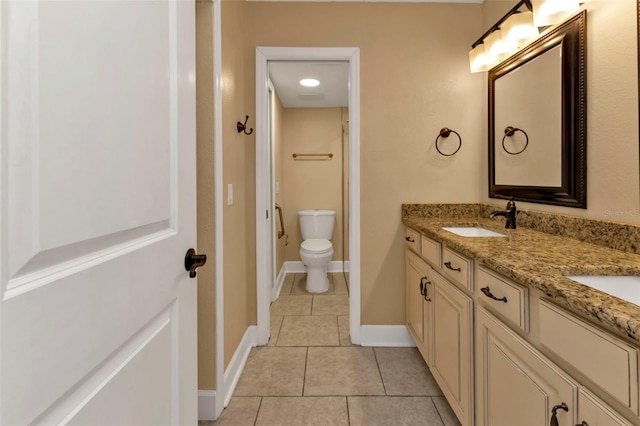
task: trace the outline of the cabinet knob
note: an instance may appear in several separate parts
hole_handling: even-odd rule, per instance
[[[550,426],[559,426],[559,423],[557,417],[557,410],[560,409],[564,410],[564,411],[568,412],[569,409],[566,403],[562,402],[561,404],[557,405],[555,405],[552,409],[552,414],[550,422]]]

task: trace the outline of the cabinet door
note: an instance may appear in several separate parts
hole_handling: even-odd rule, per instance
[[[473,425],[472,370],[472,312],[473,304],[472,299],[438,274],[430,271],[429,277],[435,284],[432,297],[433,321],[432,339],[433,345],[433,359],[431,370],[453,410],[463,425]]]
[[[407,249],[406,254],[405,290],[406,296],[406,320],[407,328],[419,349],[425,357],[427,353],[424,346],[423,323],[423,294],[422,296],[420,285],[424,283],[427,271],[427,264],[415,254]]]
[[[558,424],[562,426],[574,426],[576,413],[577,385],[569,377],[500,321],[479,306],[476,309],[476,391],[477,421],[478,425],[497,426],[530,426],[550,425],[553,407],[564,403],[568,410],[556,409]]]
[[[630,426],[631,424],[616,413],[609,407],[588,391],[586,389],[580,388],[578,396],[578,425],[584,424],[590,426]]]

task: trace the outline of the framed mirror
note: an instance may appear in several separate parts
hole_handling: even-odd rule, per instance
[[[586,208],[586,11],[582,11],[489,71],[488,80],[489,109],[488,113],[489,145],[489,197],[494,198],[512,198],[516,200],[581,208]]]

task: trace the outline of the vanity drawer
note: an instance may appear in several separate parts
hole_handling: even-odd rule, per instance
[[[446,247],[442,248],[442,258],[443,266],[442,270],[444,274],[463,287],[473,291],[473,287],[471,277],[472,265],[472,261]]]
[[[571,314],[545,301],[540,301],[540,343],[561,358],[618,401],[638,415],[638,351],[621,339],[600,330]]]
[[[528,331],[528,289],[507,280],[494,274],[483,268],[478,268],[476,280],[479,293],[479,299],[493,312],[507,320],[524,331]]]
[[[442,247],[441,243],[435,241],[423,235],[421,238],[421,244],[420,253],[422,257],[432,264],[436,268],[441,268],[441,261]]]
[[[405,240],[408,248],[412,250],[417,253],[420,253],[420,234],[419,232],[407,227],[406,229]]]

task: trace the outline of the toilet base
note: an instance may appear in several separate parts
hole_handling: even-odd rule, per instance
[[[306,290],[311,293],[321,293],[326,292],[329,288],[329,282],[327,274],[327,267],[311,267],[307,266],[307,271]]]

